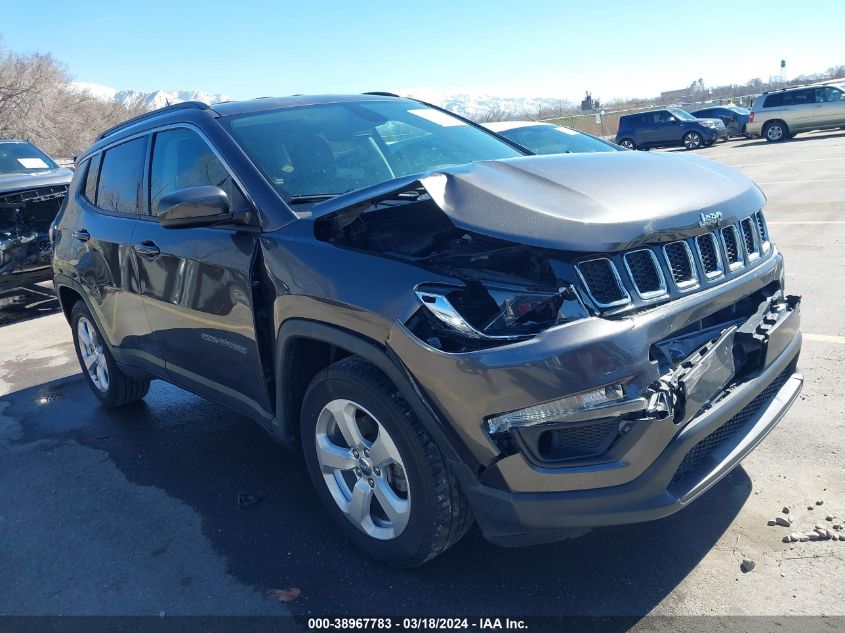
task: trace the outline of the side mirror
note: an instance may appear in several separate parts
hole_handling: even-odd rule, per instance
[[[161,225],[166,228],[186,228],[208,226],[233,220],[235,214],[230,211],[228,196],[223,190],[215,186],[199,186],[178,190],[161,198],[158,205],[164,210],[159,214],[158,218]]]

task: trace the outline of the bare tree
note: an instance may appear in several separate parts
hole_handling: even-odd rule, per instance
[[[5,49],[0,41],[0,137],[20,138],[34,143],[56,157],[70,158],[92,143],[99,131],[146,110],[140,103],[133,103],[128,106],[114,101],[101,101],[87,92],[74,89],[70,84],[70,76],[66,67],[47,54],[21,54]]]

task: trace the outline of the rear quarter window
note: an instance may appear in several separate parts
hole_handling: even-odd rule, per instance
[[[767,108],[779,107],[782,105],[783,97],[783,93],[773,94],[767,95],[763,104],[763,108]]]
[[[139,213],[141,209],[144,165],[146,156],[146,139],[144,136],[104,150],[97,189],[96,205],[104,210],[128,213]]]
[[[102,157],[102,153],[97,153],[88,161],[85,167],[85,181],[81,188],[83,197],[93,204],[96,204],[96,197],[97,183]]]

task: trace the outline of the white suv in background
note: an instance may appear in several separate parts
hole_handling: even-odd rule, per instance
[[[845,83],[841,84],[831,84],[790,88],[766,93],[757,98],[752,107],[746,132],[752,137],[761,136],[770,142],[778,142],[792,137],[797,133],[812,130],[845,127]]]

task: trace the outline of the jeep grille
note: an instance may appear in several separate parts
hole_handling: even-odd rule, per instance
[[[670,298],[678,293],[689,292],[706,284],[716,283],[756,263],[772,250],[763,213],[759,211],[738,222],[692,238],[595,257],[576,263],[576,269],[593,304],[602,310]]]

